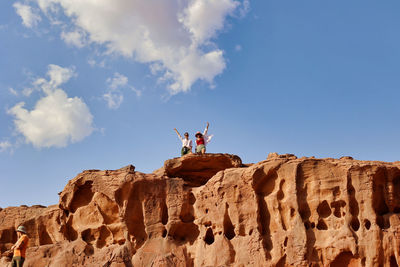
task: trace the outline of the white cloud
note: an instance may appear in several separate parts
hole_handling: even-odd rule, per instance
[[[30,6],[25,4],[19,3],[21,2],[17,2],[12,6],[16,9],[16,13],[22,18],[22,21],[23,25],[29,28],[36,26],[41,19],[40,15],[36,13],[36,11]]]
[[[107,103],[108,108],[113,109],[118,109],[123,101],[123,96],[121,92],[110,91],[103,95],[103,98]]]
[[[11,143],[7,141],[2,141],[4,142],[0,142],[0,152],[4,152],[10,149],[11,151],[12,145]]]
[[[74,30],[76,31],[68,32],[64,32],[64,30],[61,34],[61,38],[68,44],[80,48],[84,47],[86,43],[85,36],[83,32],[78,30]]]
[[[76,29],[77,33],[64,33],[62,38],[68,43],[80,46],[92,44],[104,45],[109,53],[117,53],[127,57],[131,57],[139,62],[157,66],[157,74],[161,81],[167,81],[169,89],[173,94],[184,91],[188,91],[197,80],[204,80],[212,84],[215,77],[223,72],[226,65],[222,50],[211,42],[226,25],[226,18],[236,12],[241,13],[248,5],[248,0],[171,0],[165,1],[149,0],[143,1],[121,0],[111,1],[105,0],[89,1],[67,0],[36,0],[39,6],[46,15],[52,19],[58,14],[57,9],[62,9],[65,15],[70,18],[71,25],[65,27]],[[84,33],[87,39],[82,39],[80,33]]]
[[[122,103],[124,98],[122,91],[120,89],[126,88],[130,88],[139,98],[141,95],[141,91],[136,89],[136,88],[128,84],[128,77],[117,72],[115,72],[113,77],[106,80],[109,89],[108,92],[103,95],[103,99],[107,102],[107,106],[111,109],[118,109]]]
[[[206,41],[215,36],[216,32],[224,27],[225,18],[228,14],[232,14],[233,12],[240,4],[238,1],[226,0],[196,0],[190,2],[189,6],[183,11],[183,16],[179,19],[193,35],[194,40],[200,44]]]
[[[84,101],[77,97],[71,98],[67,96],[66,92],[57,87],[69,80],[75,74],[73,68],[65,68],[55,65],[50,65],[47,74],[50,78],[49,80],[42,78],[37,79],[34,83],[36,87],[37,85],[46,95],[39,100],[31,111],[24,108],[24,102],[21,102],[8,110],[9,114],[15,117],[14,123],[17,131],[25,137],[25,141],[39,148],[44,147],[64,147],[71,143],[79,142],[92,133],[94,129],[92,125],[93,117]]]
[[[117,88],[126,86],[128,82],[128,78],[125,76],[117,72],[115,73],[113,78],[109,78],[107,79],[107,83],[109,83],[109,87],[114,90],[118,89]]]
[[[91,58],[89,59],[88,59],[87,63],[92,67],[98,66],[99,67],[103,68],[107,65],[106,64],[105,60],[103,60],[99,62],[92,58]]]

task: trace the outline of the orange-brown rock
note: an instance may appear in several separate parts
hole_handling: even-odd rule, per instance
[[[174,177],[178,177],[183,179],[193,186],[199,186],[204,184],[218,172],[230,168],[242,167],[242,162],[239,156],[227,154],[208,154],[204,155],[192,154],[188,154],[183,157],[165,160],[164,167],[154,172],[159,175],[165,175],[172,178]]]
[[[31,240],[27,255],[26,266],[243,266],[398,266],[400,262],[400,162],[391,163],[354,160],[349,157],[334,159],[297,158],[293,155],[280,155],[271,152],[267,160],[251,165],[243,165],[238,157],[220,154],[192,155],[167,161],[163,168],[151,174],[136,172],[133,166],[111,171],[86,170],[69,182],[61,193],[59,206],[10,207],[0,210],[0,252],[4,253],[16,240],[15,230],[21,223],[27,227]],[[7,257],[1,257],[0,266],[6,266]]]

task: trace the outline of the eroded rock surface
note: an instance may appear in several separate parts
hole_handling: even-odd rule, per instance
[[[242,162],[239,156],[227,154],[207,154],[203,155],[193,154],[188,154],[183,157],[165,160],[164,167],[154,172],[159,175],[165,175],[172,178],[177,177],[181,178],[188,182],[192,186],[198,186],[203,185],[218,172],[230,168],[237,168],[242,166]]]
[[[15,230],[21,223],[27,227],[31,240],[27,255],[26,266],[237,266],[397,266],[400,262],[400,162],[391,163],[353,160],[350,156],[336,159],[297,158],[293,155],[280,155],[272,153],[265,161],[250,165],[243,165],[237,156],[220,154],[192,155],[166,161],[164,167],[151,174],[137,173],[132,165],[113,171],[88,170],[82,173],[68,183],[60,195],[59,206],[8,207],[0,211],[0,253],[6,252],[16,240]],[[7,258],[1,257],[0,266],[6,266]]]

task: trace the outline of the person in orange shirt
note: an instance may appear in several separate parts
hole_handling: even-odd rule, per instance
[[[19,226],[16,231],[17,231],[18,240],[15,245],[14,244],[11,248],[14,252],[13,251],[12,267],[22,267],[25,260],[26,252],[26,250],[28,246],[29,238],[27,235],[26,230],[24,226]]]

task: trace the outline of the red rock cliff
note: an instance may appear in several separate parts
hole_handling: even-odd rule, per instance
[[[111,171],[86,170],[69,182],[61,193],[59,206],[8,207],[0,211],[0,252],[4,254],[16,241],[15,229],[21,224],[27,227],[31,241],[27,254],[26,266],[203,266],[397,266],[400,262],[399,248],[400,242],[400,163],[358,161],[350,158],[332,159],[297,158],[292,155],[271,154],[267,160],[251,165],[243,165],[239,157],[225,154],[207,154],[203,156],[191,155],[166,161],[164,167],[151,174],[136,172],[133,166]],[[0,266],[7,266],[8,258],[3,255],[0,261]]]

